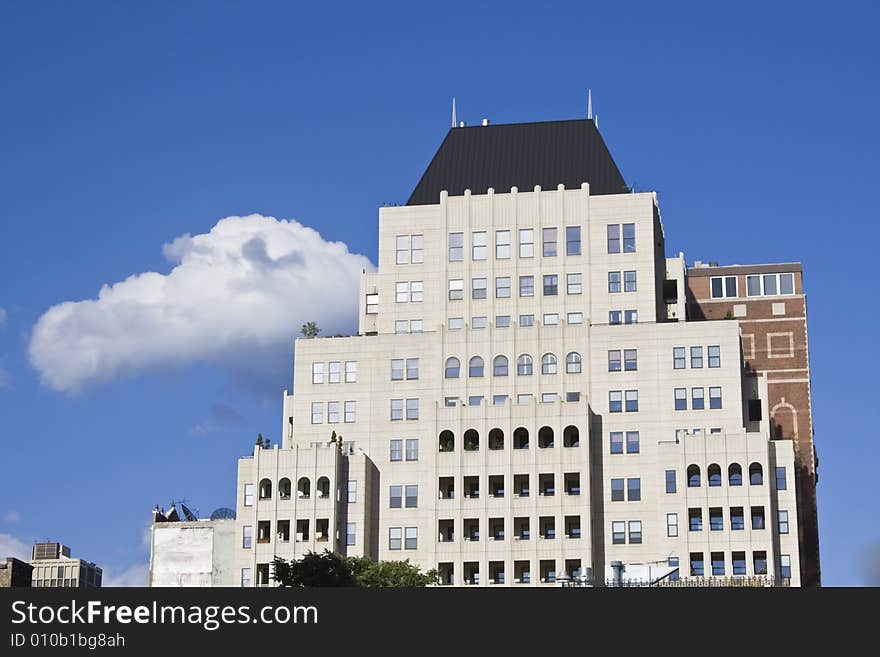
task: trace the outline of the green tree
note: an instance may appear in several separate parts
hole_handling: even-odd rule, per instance
[[[356,586],[351,563],[341,556],[326,549],[321,553],[309,552],[299,560],[287,561],[278,557],[273,560],[273,578],[280,586],[291,587],[339,587]]]
[[[423,574],[419,567],[411,563],[408,559],[403,561],[387,561],[373,562],[368,557],[350,558],[353,565],[354,576],[357,586],[367,588],[392,588],[423,587],[439,583],[439,574],[433,569]]]
[[[312,321],[303,324],[301,328],[301,332],[304,338],[315,338],[320,332],[320,330],[316,323]]]

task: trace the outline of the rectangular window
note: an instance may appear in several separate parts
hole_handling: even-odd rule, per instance
[[[628,325],[633,324],[638,324],[638,310],[625,310],[624,313],[625,319],[624,323]]]
[[[397,282],[395,289],[396,292],[395,297],[396,303],[406,303],[409,299],[409,282]]]
[[[720,552],[711,552],[712,574],[714,576],[723,576],[725,573],[725,564],[724,553]]]
[[[519,276],[519,293],[520,297],[530,297],[534,296],[534,276]]]
[[[581,226],[568,226],[566,229],[566,255],[568,256],[581,255]]]
[[[614,372],[621,371],[621,350],[608,350],[608,372]]]
[[[629,533],[629,544],[642,544],[642,528],[641,521],[629,521],[628,525]]]
[[[471,328],[476,329],[483,329],[487,327],[488,320],[486,316],[473,316],[471,323]]]
[[[404,547],[409,550],[413,550],[417,549],[417,527],[405,527],[405,543]]]
[[[722,394],[721,387],[710,387],[709,390],[710,409],[722,409]]]
[[[710,531],[723,531],[723,510],[719,507],[713,507],[709,509]]]
[[[746,277],[747,289],[747,296],[761,296],[761,275],[750,275]]]
[[[640,453],[640,435],[638,431],[626,431],[626,449],[627,453]]]
[[[534,229],[519,229],[519,257],[524,258],[530,258],[534,257]]]
[[[743,507],[730,507],[730,516],[731,530],[735,531],[744,530],[745,525],[744,520],[744,514]]]
[[[483,396],[477,395],[473,395],[468,397],[468,406],[478,406],[482,405]]]
[[[456,318],[448,318],[448,328],[450,331],[459,330],[463,328],[464,324],[463,318],[458,317]]]
[[[449,300],[463,300],[463,279],[450,279],[448,283],[448,296]]]
[[[390,527],[389,530],[389,550],[400,550],[402,545],[402,528],[398,527]]]
[[[406,399],[406,420],[417,420],[419,417],[419,399]]]
[[[396,236],[396,264],[409,264],[410,248],[410,235]]]
[[[340,423],[340,401],[328,401],[327,404],[327,419],[328,423]]]
[[[419,358],[407,358],[406,361],[406,380],[417,380],[419,377]]]
[[[679,557],[669,557],[667,561],[668,566],[675,569],[669,574],[668,579],[671,581],[677,581],[680,579],[679,564]]]
[[[544,296],[553,296],[558,294],[558,275],[554,274],[543,275],[543,292]]]
[[[780,576],[784,578],[791,578],[791,559],[790,555],[780,555]]]
[[[411,319],[410,322],[410,333],[418,333],[422,332],[422,319]]]
[[[379,295],[377,294],[366,294],[366,314],[378,314]]]
[[[729,276],[725,277],[711,277],[711,298],[734,298],[738,296],[737,283],[737,276]]]
[[[754,575],[767,575],[767,562],[766,551],[755,551],[753,554]]]
[[[553,227],[548,228],[543,228],[542,234],[543,236],[543,257],[554,257],[558,255],[557,246],[557,228]]]
[[[357,480],[347,480],[347,503],[352,504],[357,502]]]
[[[692,346],[690,349],[691,364],[691,368],[703,368],[703,354],[701,346]]]
[[[543,324],[546,326],[558,325],[559,321],[559,317],[558,313],[548,313],[543,315]]]
[[[511,239],[509,230],[500,230],[495,232],[495,255],[496,259],[510,259],[510,249]]]
[[[608,274],[608,289],[609,293],[617,293],[621,292],[621,275],[620,271],[609,271]]]
[[[678,513],[667,513],[667,537],[678,537]]]
[[[622,478],[612,478],[610,483],[611,485],[611,501],[625,501],[625,480]]]
[[[633,223],[622,224],[623,232],[623,251],[627,253],[636,252],[635,233],[635,224]]]
[[[764,508],[762,505],[757,507],[751,507],[751,521],[752,529],[756,530],[765,528],[765,523]]]
[[[404,380],[404,359],[391,359],[391,380]]]
[[[637,291],[637,271],[624,271],[624,292],[633,292]]]
[[[572,295],[577,295],[582,294],[582,273],[569,273],[566,278],[567,282],[567,294]]]
[[[708,368],[720,368],[720,346],[714,345],[710,345],[708,348]]]
[[[732,563],[733,567],[732,574],[735,576],[739,576],[746,575],[746,561],[745,552],[732,552]]]
[[[410,284],[410,293],[411,291],[410,301],[415,302],[423,302],[423,281],[412,281]]]
[[[389,502],[390,508],[402,508],[403,486],[399,485],[392,485],[389,489]]]
[[[403,409],[404,399],[391,399],[391,421],[403,420]]]
[[[496,277],[496,298],[511,298],[511,281],[510,277]]]
[[[625,390],[625,408],[626,412],[636,412],[639,410],[638,397],[638,390]]]
[[[620,234],[620,224],[607,224],[607,251],[609,254],[614,253],[621,253]]]
[[[481,260],[487,260],[487,235],[485,231],[472,232],[472,259],[476,261]]]
[[[243,506],[253,506],[254,492],[254,484],[248,483],[244,484],[243,493]]]
[[[686,369],[686,362],[685,347],[673,347],[673,365],[674,369]]]
[[[689,531],[695,532],[702,531],[702,510],[699,508],[691,508],[688,510],[689,524]]]
[[[627,349],[623,351],[624,357],[624,371],[637,371],[637,349]]]
[[[493,405],[504,405],[507,401],[509,395],[493,395]]]
[[[390,461],[402,461],[402,451],[403,443],[402,439],[392,439],[390,442]]]
[[[456,233],[449,233],[449,262],[458,262],[463,261],[463,233],[458,232]]]
[[[319,424],[323,422],[323,402],[312,402],[311,407],[311,424]]]
[[[241,587],[251,587],[252,583],[252,569],[248,567],[249,568],[241,568]]]
[[[641,501],[641,495],[640,478],[627,478],[627,501]]]
[[[500,315],[495,317],[495,328],[506,328],[510,327],[511,323],[511,317],[508,315]]]
[[[622,312],[618,310],[619,311],[609,311],[609,325],[618,325],[622,324]]]
[[[312,368],[312,380],[313,384],[322,384],[324,381],[324,363],[313,363]]]
[[[341,383],[341,362],[328,362],[328,383]]]
[[[612,544],[625,544],[625,530],[626,526],[624,521],[616,521],[612,523]]]
[[[517,404],[520,405],[528,404],[532,402],[533,397],[534,396],[530,393],[517,394]]]
[[[487,278],[472,278],[472,299],[487,299]]]
[[[419,455],[419,439],[406,439],[406,461],[418,461]]]
[[[567,314],[567,324],[574,325],[583,324],[583,312],[572,312]]]
[[[787,510],[778,510],[778,530],[779,534],[789,534],[789,519]]]
[[[774,274],[764,274],[763,277],[763,295],[777,295],[777,276]]]
[[[696,577],[704,577],[704,560],[703,553],[690,553],[690,575]]]
[[[624,450],[623,432],[610,432],[610,454],[622,454]]]
[[[524,327],[530,327],[534,325],[534,315],[532,314],[519,315],[519,326]]]
[[[778,466],[775,468],[776,490],[786,490],[787,486],[786,469],[782,466]]]
[[[344,401],[344,423],[352,423],[356,422],[356,401]]]
[[[357,380],[357,361],[345,361],[345,383],[355,383]]]
[[[417,508],[418,504],[418,485],[407,485],[405,488],[405,508]]]
[[[411,259],[412,264],[420,264],[424,262],[423,249],[423,244],[424,240],[421,234],[411,235],[412,242]]]
[[[249,525],[243,527],[242,548],[247,549],[252,548],[253,540],[253,526]]]
[[[705,408],[704,391],[703,387],[691,388],[692,406],[692,410],[702,410]]]
[[[346,546],[352,546],[356,545],[356,523],[346,523]]]
[[[673,494],[677,492],[676,475],[676,470],[665,470],[665,489],[667,494]]]
[[[794,283],[793,274],[789,273],[785,274],[779,274],[779,294],[784,295],[789,295],[794,294]]]
[[[622,412],[622,408],[623,394],[619,389],[615,391],[609,391],[609,412],[613,413],[617,413]]]

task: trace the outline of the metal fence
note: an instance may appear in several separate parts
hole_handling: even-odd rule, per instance
[[[657,581],[651,581],[638,579],[608,580],[604,582],[596,582],[590,579],[578,579],[560,582],[563,587],[581,587],[596,588],[600,587],[613,588],[753,588],[790,587],[790,578],[763,576],[752,576],[750,577],[687,577],[676,579],[663,578]]]

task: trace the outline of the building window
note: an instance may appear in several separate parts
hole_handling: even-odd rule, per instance
[[[509,395],[493,395],[493,405],[504,405],[507,401]]]
[[[356,545],[356,523],[346,523],[346,546],[352,546]]]
[[[419,401],[416,397],[416,399],[406,399],[406,420],[418,420],[419,416]]]
[[[391,485],[389,492],[389,499],[390,501],[389,508],[402,508],[403,486],[399,485]]]
[[[758,506],[756,507],[751,507],[751,521],[752,529],[756,530],[765,528],[764,506]]]
[[[733,298],[737,297],[737,276],[729,276],[725,277],[711,277],[711,298]]]
[[[711,554],[712,576],[725,576],[725,561],[723,552],[712,552]]]
[[[366,314],[378,314],[379,295],[377,294],[366,294]]]
[[[555,355],[551,353],[542,355],[542,362],[541,366],[543,375],[555,375],[557,372],[557,359]]]
[[[391,359],[391,380],[404,380],[404,359]]]
[[[253,540],[253,526],[247,525],[243,527],[242,548],[247,549],[252,548]]]
[[[704,560],[703,553],[690,553],[690,575],[694,577],[704,577]]]
[[[734,463],[729,466],[728,471],[728,486],[742,486],[742,469],[740,465],[736,463]]]
[[[449,262],[458,262],[463,261],[463,233],[458,232],[456,233],[449,233],[448,240],[449,238]]]
[[[767,562],[766,551],[755,551],[753,554],[754,575],[767,575]]]
[[[409,264],[410,248],[410,235],[396,236],[396,264]]]
[[[400,550],[402,545],[402,528],[398,527],[390,527],[389,530],[389,550]]]
[[[778,534],[789,534],[789,519],[787,510],[778,510]]]
[[[469,362],[469,377],[484,377],[484,362],[481,356],[473,356]]]
[[[629,533],[629,544],[642,544],[642,528],[641,521],[629,521],[628,525]]]
[[[617,413],[622,412],[622,408],[623,394],[619,389],[615,391],[609,391],[609,412],[613,413]]]
[[[776,480],[776,490],[787,490],[787,484],[786,471],[785,467],[776,466],[775,470]]]
[[[531,393],[523,393],[521,394],[517,394],[517,404],[520,405],[528,404],[532,402],[533,396]]]
[[[614,372],[621,371],[621,350],[608,350],[608,372]]]
[[[328,365],[329,369],[328,374],[328,383],[340,383],[341,379],[341,362],[330,362]]]
[[[312,380],[313,384],[322,384],[324,381],[324,363],[313,363],[312,368]]]
[[[566,373],[572,374],[581,373],[582,369],[582,362],[581,355],[576,352],[569,352],[566,357]]]
[[[419,358],[409,358],[405,360],[406,370],[406,380],[417,380],[419,377]]]
[[[745,525],[744,520],[744,514],[743,507],[730,507],[730,516],[731,530],[736,531],[744,530]]]
[[[680,573],[678,569],[679,565],[679,557],[668,557],[667,564],[669,567],[674,569],[668,576],[669,581],[679,581],[680,577]]]
[[[567,314],[567,323],[571,325],[576,325],[583,324],[583,312],[572,312]]]
[[[252,587],[252,569],[248,567],[249,568],[241,568],[241,587]]]
[[[673,494],[677,492],[676,479],[676,470],[665,470],[665,489],[667,494]]]
[[[623,432],[610,432],[609,436],[610,440],[610,454],[621,454],[624,452],[623,441]]]
[[[533,362],[531,356],[526,354],[521,354],[517,360],[517,375],[523,376],[533,375]]]
[[[464,323],[463,318],[459,317],[448,318],[448,328],[450,331],[459,330],[463,329]]]
[[[709,509],[710,529],[712,531],[723,531],[723,510],[719,507],[713,507]]]
[[[510,298],[511,294],[511,281],[510,277],[496,277],[496,298]]]
[[[688,487],[700,487],[701,483],[701,479],[700,470],[699,466],[691,464],[693,465],[688,466],[687,473]]]
[[[568,256],[581,255],[581,226],[568,226],[566,229],[566,255]]]
[[[495,232],[495,255],[496,259],[510,259],[510,230],[500,230]]]
[[[667,513],[667,537],[678,537],[678,513]]]
[[[353,383],[357,382],[357,361],[345,361],[345,383]]]
[[[611,501],[625,501],[625,480],[622,478],[611,478]]]
[[[487,278],[472,278],[472,299],[487,299]]]
[[[423,281],[412,281],[410,284],[410,302],[423,302]]]
[[[692,346],[690,348],[691,368],[703,368],[703,351],[701,346]]]
[[[609,311],[609,325],[620,325],[622,322],[622,311]]]
[[[673,365],[674,369],[685,369],[686,365],[685,347],[673,347]]]
[[[418,541],[417,539],[418,531],[416,527],[405,527],[405,543],[404,547],[408,550],[413,550],[417,549],[417,545]]]
[[[356,401],[344,401],[344,423],[352,423],[356,422]]]
[[[712,345],[708,347],[708,368],[720,368],[720,346]]]
[[[623,351],[624,357],[624,371],[637,371],[637,349],[626,349]]]
[[[534,296],[534,276],[519,276],[519,293],[520,297],[530,297]]]
[[[543,257],[556,257],[558,252],[557,247],[557,228],[553,227],[548,228],[543,228],[542,235],[543,233]]]
[[[495,328],[509,328],[511,324],[511,319],[510,315],[500,315],[495,317]]]
[[[640,435],[638,431],[626,431],[626,449],[627,453],[639,453],[640,449]]]
[[[409,282],[397,282],[395,289],[395,299],[396,303],[406,303],[409,299]]]
[[[721,387],[709,387],[709,405],[710,409],[722,409],[722,391]]]
[[[357,480],[347,480],[347,503],[351,504],[357,502]]]
[[[640,478],[627,478],[627,501],[641,501],[641,495]]]
[[[487,259],[487,235],[485,231],[472,232],[472,258],[474,261],[485,260]]]
[[[406,439],[406,461],[417,461],[419,457],[419,439]]]
[[[390,461],[402,461],[402,451],[403,443],[402,439],[391,439],[390,442]]]
[[[614,253],[621,253],[620,234],[620,224],[609,224],[607,227],[607,251],[609,254]]]
[[[627,253],[636,252],[635,233],[635,224],[633,223],[622,224],[623,232],[623,251]]]
[[[405,508],[418,508],[418,485],[407,485],[405,488]]]
[[[445,368],[445,378],[450,379],[459,378],[460,374],[460,362],[458,358],[454,357],[450,357],[446,359]]]
[[[448,296],[449,300],[463,300],[463,279],[450,279],[448,283]]]
[[[323,402],[312,402],[311,407],[311,424],[319,424],[323,422]]]
[[[493,360],[493,375],[495,376],[504,377],[508,376],[508,360],[506,356],[502,355],[497,355]]]
[[[637,291],[637,276],[636,271],[624,271],[624,292],[633,292]]]
[[[472,318],[471,327],[474,329],[482,329],[487,327],[488,320],[486,316],[474,316]]]
[[[688,508],[689,526],[689,531],[693,532],[702,531],[702,509],[698,508]]]
[[[625,544],[625,530],[626,526],[624,521],[616,521],[612,523],[612,544]]]
[[[762,467],[759,463],[755,462],[750,465],[749,467],[750,485],[763,485],[763,471]]]
[[[638,390],[625,390],[625,408],[626,412],[637,412],[639,409],[638,394]]]
[[[790,555],[780,555],[780,576],[784,578],[791,578],[791,559]]]
[[[692,404],[691,408],[694,410],[702,410],[705,408],[704,391],[705,390],[701,387],[697,388],[692,388],[691,390]]]
[[[620,271],[609,271],[608,274],[608,289],[609,293],[617,293],[621,292],[621,275]]]
[[[404,399],[391,399],[391,420],[394,421],[403,420],[403,415]]]
[[[633,324],[638,324],[638,310],[624,310],[624,323],[628,325]]]
[[[559,317],[558,313],[545,313],[543,316],[543,324],[546,326],[554,326],[559,324]]]
[[[524,258],[530,258],[534,257],[534,229],[519,229],[519,257]]]
[[[423,235],[419,234],[411,235],[411,263],[416,264],[420,264],[424,262],[423,251],[423,244],[424,240]]]
[[[567,294],[572,295],[577,295],[582,294],[582,273],[569,273],[566,278],[567,284]]]
[[[244,484],[243,501],[243,506],[253,506],[254,494],[254,484],[248,483]]]
[[[553,296],[558,294],[558,275],[554,274],[543,275],[543,292],[544,296]]]

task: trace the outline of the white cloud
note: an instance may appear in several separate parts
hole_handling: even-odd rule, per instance
[[[326,335],[351,329],[356,319],[360,272],[374,267],[365,256],[350,253],[344,243],[325,241],[318,232],[295,221],[255,215],[223,218],[206,234],[180,236],[163,247],[164,256],[177,265],[167,274],[144,272],[102,287],[96,299],[64,302],[51,307],[35,324],[29,346],[29,357],[45,385],[60,391],[71,392],[152,369],[206,362],[228,364],[244,374],[276,367],[278,358],[287,361],[292,341],[305,321],[316,321]]]
[[[116,574],[113,569],[107,568],[103,568],[102,579],[102,587],[147,587],[149,579],[149,564],[136,564]]]
[[[8,524],[14,524],[20,522],[20,514],[15,511],[9,511],[2,516],[3,523]]]
[[[0,532],[0,560],[4,560],[8,557],[15,557],[24,560],[30,560],[32,555],[31,545],[26,543],[11,535]]]

